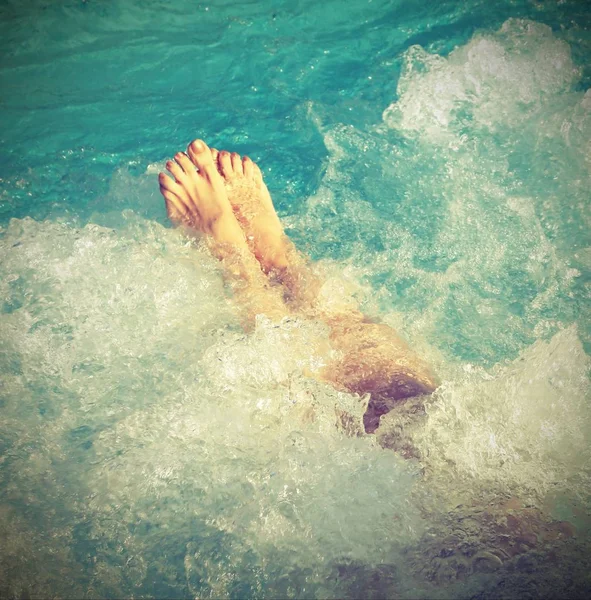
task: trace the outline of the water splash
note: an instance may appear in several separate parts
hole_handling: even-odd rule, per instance
[[[72,222],[13,220],[0,236],[0,335],[2,339],[1,488],[2,580],[11,582],[6,595],[358,597],[368,589],[377,597],[456,597],[492,588],[527,570],[539,593],[549,571],[555,585],[563,577],[539,557],[559,546],[563,565],[586,549],[589,478],[589,359],[582,346],[588,334],[580,279],[589,264],[588,248],[579,247],[588,179],[589,96],[571,88],[578,77],[567,46],[543,25],[511,20],[497,33],[480,35],[445,59],[415,48],[409,50],[397,102],[385,112],[384,123],[365,133],[343,124],[322,132],[332,156],[320,191],[288,223],[293,237],[315,236],[312,247],[333,277],[324,290],[328,296],[353,289],[367,308],[399,328],[437,364],[444,383],[429,405],[389,414],[378,441],[402,443],[415,459],[405,460],[370,437],[350,435],[341,417],[359,425],[366,402],[305,377],[324,357],[324,326],[295,317],[274,324],[261,315],[254,332],[245,335],[225,289],[218,264],[191,240],[118,206],[131,194],[154,201],[153,175],[115,174],[107,200],[110,211],[83,228]],[[564,551],[566,534],[551,536],[540,523],[544,510],[579,527],[580,540]],[[510,507],[515,495],[537,516]],[[542,561],[521,565],[521,555]],[[494,501],[497,521],[488,518]]]

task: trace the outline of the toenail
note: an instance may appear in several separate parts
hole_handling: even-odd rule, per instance
[[[204,142],[200,140],[195,140],[192,145],[193,150],[196,152],[201,152],[204,150],[205,146]]]

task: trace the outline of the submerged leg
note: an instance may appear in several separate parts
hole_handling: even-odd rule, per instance
[[[426,363],[417,356],[397,334],[394,329],[385,324],[370,322],[360,313],[351,312],[324,318],[331,327],[331,345],[341,352],[341,358],[328,365],[321,374],[323,378],[329,381],[339,388],[362,395],[370,394],[368,409],[364,417],[365,432],[371,433],[378,428],[380,417],[388,412],[404,399],[432,393],[440,383]]]
[[[288,290],[288,297],[293,301],[292,306],[308,315],[326,322],[331,328],[330,338],[333,347],[341,352],[342,358],[327,366],[321,376],[341,389],[361,394],[370,393],[372,398],[366,422],[366,429],[376,429],[381,414],[385,414],[400,400],[433,392],[438,384],[437,379],[426,365],[388,325],[368,321],[357,309],[335,315],[327,313],[317,299],[322,282],[304,257],[297,251],[284,232],[259,168],[248,158],[241,159],[237,153],[215,152],[219,168],[226,182],[229,198],[248,239],[252,240],[257,258],[266,270],[279,279]]]
[[[286,236],[258,167],[248,158],[241,158],[238,154],[211,150],[209,160],[219,179],[224,186],[224,201],[232,208],[236,223],[244,232],[243,239],[236,247],[249,248],[265,273],[281,284],[292,308],[329,324],[332,347],[339,351],[340,357],[324,368],[319,377],[340,389],[355,393],[372,395],[364,423],[368,432],[375,430],[379,423],[379,417],[389,411],[396,403],[405,398],[431,393],[437,386],[437,380],[428,367],[406,344],[390,326],[369,321],[360,311],[353,309],[345,313],[334,314],[324,310],[319,299],[319,291],[323,283],[304,256],[300,254]],[[239,273],[246,283],[246,289],[255,289],[254,293],[247,294],[252,303],[260,302],[259,306],[252,305],[249,312],[267,312],[267,304],[275,315],[287,314],[288,308],[273,295],[276,291],[260,269],[254,274],[251,266]],[[190,226],[195,227],[192,213],[183,212],[175,203],[168,213],[172,220],[184,219]],[[202,148],[194,142],[187,150],[193,164],[201,171]],[[266,295],[274,297],[270,303]],[[177,174],[167,165],[172,174]]]

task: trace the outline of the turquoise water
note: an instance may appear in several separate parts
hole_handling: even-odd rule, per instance
[[[585,596],[589,594],[590,393],[591,325],[589,315],[591,148],[591,24],[587,2],[325,2],[4,2],[0,7],[1,170],[0,225],[0,595],[8,597],[496,598]],[[344,412],[359,424],[365,401],[336,391],[303,375],[322,356],[323,325],[295,317],[277,325],[261,316],[253,333],[244,334],[215,259],[168,226],[155,179],[165,160],[196,136],[259,161],[289,235],[327,274],[326,298],[354,293],[366,312],[396,327],[437,369],[443,382],[423,414],[389,413],[377,436],[349,436],[335,416]]]

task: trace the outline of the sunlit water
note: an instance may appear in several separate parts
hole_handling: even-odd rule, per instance
[[[588,596],[591,450],[589,279],[591,160],[590,26],[584,2],[437,3],[437,9],[413,2],[285,3],[89,2],[2,5],[2,166],[0,266],[0,595],[8,597],[459,598]],[[319,263],[328,280],[323,292],[327,300],[354,293],[366,312],[394,326],[435,366],[443,382],[423,411],[412,403],[387,415],[376,436],[356,435],[367,400],[342,393],[304,376],[322,357],[325,326],[295,317],[276,324],[261,315],[253,332],[245,333],[217,262],[196,243],[168,227],[155,179],[165,159],[197,135],[220,147],[247,152],[262,165],[290,237]]]

